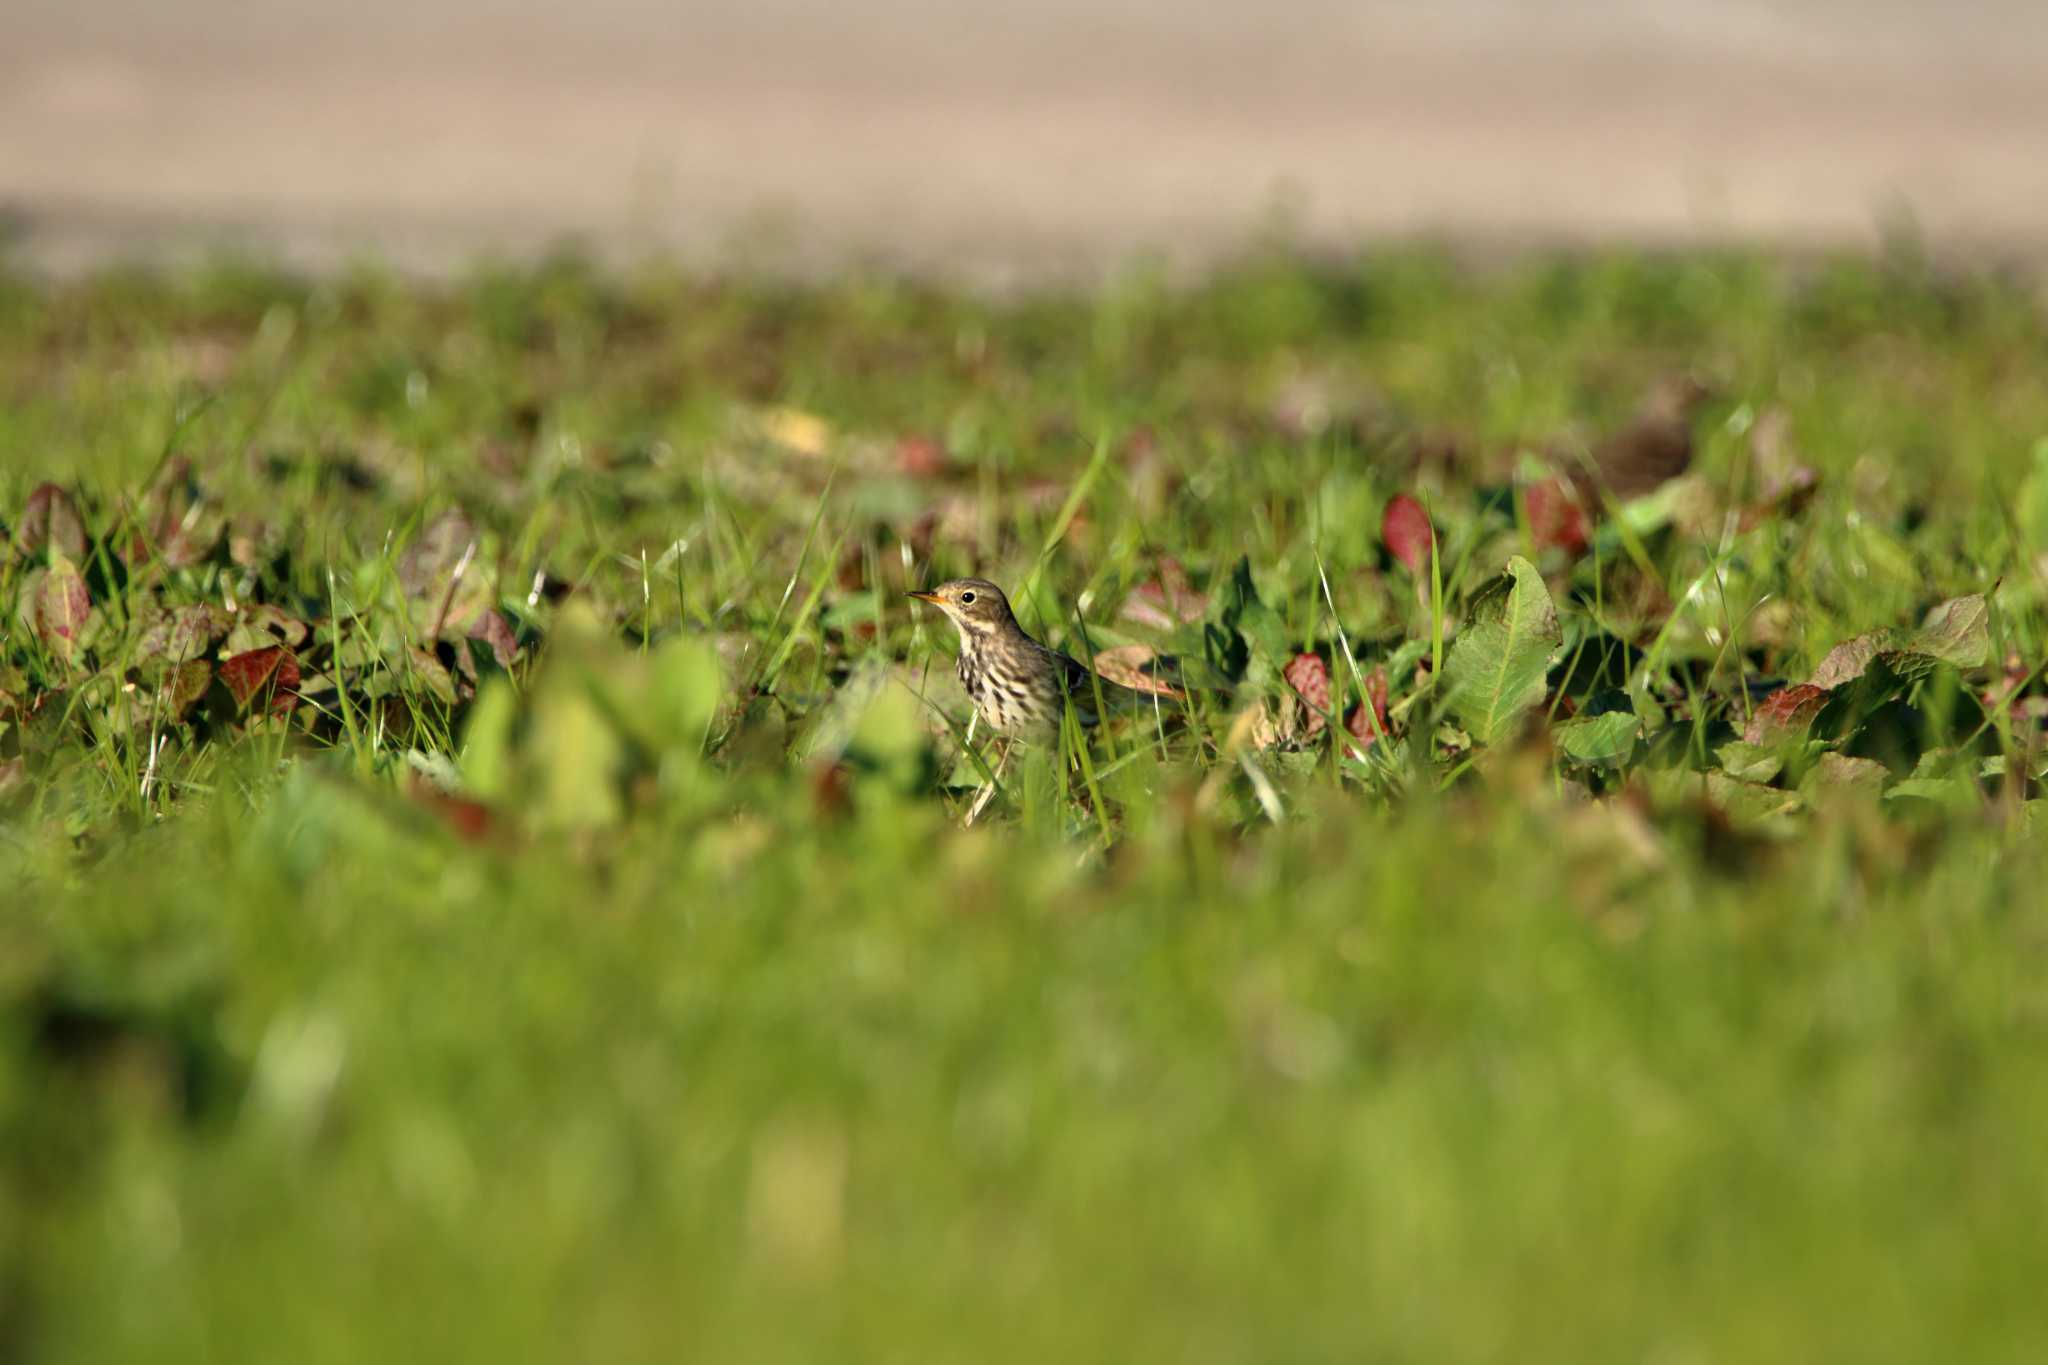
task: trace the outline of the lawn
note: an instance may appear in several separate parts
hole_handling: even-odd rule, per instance
[[[423,284],[371,269],[305,280],[239,264],[52,282],[0,275],[0,1360],[1781,1361],[2036,1361],[2048,1353],[2048,817],[2048,311],[2034,279],[1919,260],[1610,253],[1477,264],[1407,248],[1318,263],[1272,252],[1192,282],[1136,266],[1098,284],[994,295],[862,274],[804,284],[553,261]],[[997,754],[954,680],[952,629],[904,593],[967,572],[1003,583],[1037,637],[1148,687],[1096,733],[1018,748],[986,813],[961,825]]]

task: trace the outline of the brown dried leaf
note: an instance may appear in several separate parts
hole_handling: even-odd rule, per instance
[[[1094,671],[1107,680],[1134,691],[1177,699],[1186,694],[1172,683],[1158,676],[1156,670],[1161,662],[1160,657],[1149,645],[1133,644],[1102,651],[1094,656]]]
[[[482,640],[488,643],[499,666],[509,669],[518,656],[519,648],[515,633],[506,618],[495,609],[486,609],[468,630],[468,638]]]
[[[426,525],[398,559],[398,571],[401,584],[409,598],[430,599],[436,605],[448,589],[449,579],[477,534],[473,523],[461,507],[452,507]]]

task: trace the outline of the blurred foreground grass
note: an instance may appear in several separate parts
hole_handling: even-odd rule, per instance
[[[871,278],[803,288],[550,266],[427,289],[373,273],[307,283],[241,269],[0,289],[0,1113],[0,1353],[28,1359],[1332,1359],[2033,1360],[2048,1348],[2040,1145],[2048,1133],[2048,845],[2038,831],[2048,535],[2048,327],[2030,285],[1896,261],[1789,266],[1746,256],[1543,261],[1479,275],[1419,252],[1330,267],[1267,259],[1188,289],[1137,272],[1094,293],[993,301]],[[989,828],[956,828],[975,778],[944,634],[902,608],[901,589],[972,568],[1020,589],[1028,624],[1076,653],[1137,644],[1178,654],[1205,684],[1186,705],[1105,736],[1084,765],[1023,761]],[[1539,505],[1657,376],[1678,368],[1713,383],[1683,476],[1566,534]],[[1496,726],[1461,683],[1497,571],[1516,554],[1555,615],[1521,705]],[[1380,677],[1393,703],[1351,743],[1303,702],[1341,721]],[[1439,541],[1433,571],[1385,512],[1409,494]]]

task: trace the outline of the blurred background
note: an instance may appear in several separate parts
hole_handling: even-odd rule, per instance
[[[1196,262],[1277,228],[1311,247],[1387,235],[1442,235],[1478,244],[1739,239],[1797,246],[1858,244],[1906,229],[1934,249],[2036,255],[2048,233],[2048,7],[2037,0],[1650,0],[1441,0],[1425,5],[1329,0],[1033,0],[590,0],[574,5],[528,0],[9,0],[0,21],[0,212],[15,255],[49,268],[229,244],[315,265],[367,254],[426,269],[488,253],[526,253],[572,237],[595,251],[812,267],[855,261],[1002,274],[1091,267],[1149,250]]]

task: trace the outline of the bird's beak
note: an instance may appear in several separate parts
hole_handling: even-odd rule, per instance
[[[942,600],[936,593],[925,591],[912,591],[907,594],[909,597],[934,604],[939,604]]]

